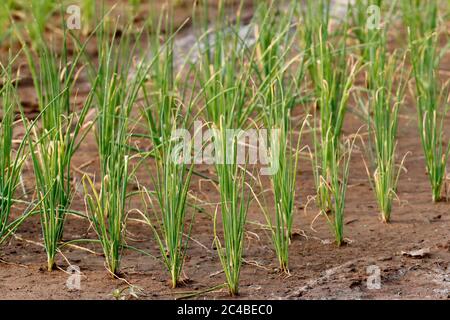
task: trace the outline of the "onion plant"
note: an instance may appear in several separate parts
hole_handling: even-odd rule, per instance
[[[441,84],[439,76],[439,63],[446,51],[439,52],[439,42],[438,3],[433,1],[427,2],[410,1],[404,0],[403,7],[409,32],[409,46],[415,82],[416,103],[419,131],[426,162],[426,168],[432,191],[432,199],[435,203],[440,200],[446,172],[446,167],[450,146],[444,137],[444,119],[448,109],[448,86]]]
[[[225,117],[221,115],[218,127],[214,127],[214,133],[213,137],[216,156],[216,170],[218,178],[218,186],[220,194],[220,207],[222,220],[224,245],[222,245],[217,232],[217,209],[214,221],[214,238],[218,253],[226,278],[230,294],[234,296],[239,294],[239,286],[240,272],[244,247],[244,237],[245,227],[250,200],[250,193],[247,189],[247,174],[246,167],[238,163],[238,151],[239,135],[228,136],[225,124]]]
[[[300,144],[305,121],[301,127],[295,140],[290,116],[291,110],[290,106],[291,102],[291,97],[283,89],[284,84],[282,80],[278,78],[270,88],[271,92],[268,97],[266,92],[266,101],[271,100],[268,106],[268,110],[264,120],[265,126],[272,130],[270,139],[268,139],[269,161],[271,168],[274,168],[275,172],[271,172],[270,179],[274,198],[275,214],[275,223],[264,208],[262,208],[271,231],[272,239],[280,266],[280,271],[289,273],[289,249],[292,233],[294,213],[294,206],[297,195],[296,190],[297,173],[300,151]]]
[[[265,128],[273,130],[279,134],[268,139],[269,160],[271,168],[277,168],[270,176],[275,205],[275,222],[266,209],[262,208],[271,231],[272,239],[280,267],[280,271],[289,273],[289,248],[292,232],[296,192],[297,170],[299,158],[299,151],[302,129],[298,135],[297,142],[292,145],[293,133],[291,122],[291,111],[295,104],[300,85],[304,75],[304,60],[297,56],[292,59],[288,54],[292,54],[292,46],[295,40],[295,33],[291,32],[292,23],[296,7],[293,2],[288,11],[278,16],[271,1],[270,5],[262,2],[257,11],[259,22],[256,43],[258,55],[255,61],[256,69],[262,83],[259,89],[261,93],[264,115],[263,120]],[[297,74],[290,75],[287,70],[296,61],[299,65]]]
[[[150,218],[146,219],[148,224],[152,227],[159,247],[162,259],[170,275],[172,288],[175,288],[182,281],[181,277],[185,258],[188,246],[188,242],[190,230],[186,231],[186,218],[188,194],[193,169],[193,165],[186,165],[183,158],[175,158],[175,155],[181,150],[177,149],[180,143],[177,139],[169,136],[163,139],[163,143],[154,150],[156,165],[156,173],[151,177],[155,188],[154,195],[156,199],[157,205],[153,205],[150,192],[147,192],[153,210],[156,218],[156,222],[152,222]],[[177,124],[175,115],[169,124],[174,131],[180,129]]]
[[[32,42],[40,41],[44,32],[50,17],[54,11],[56,2],[52,0],[33,0],[28,4],[32,19],[31,18],[28,24],[28,29]]]
[[[20,184],[20,179],[23,166],[26,158],[25,144],[23,140],[15,151],[13,145],[13,130],[15,123],[15,112],[18,111],[18,103],[16,89],[13,77],[11,63],[5,66],[0,63],[0,81],[1,85],[0,90],[0,103],[1,109],[0,118],[0,244],[2,244],[18,227],[24,220],[29,215],[25,213],[15,219],[11,219],[11,210],[16,201],[16,192]]]
[[[219,15],[215,26],[210,28],[208,24],[208,6],[207,1],[203,1],[203,32],[199,39],[202,49],[196,73],[198,77],[204,101],[203,113],[208,121],[213,133],[212,139],[214,143],[215,159],[215,165],[220,195],[220,210],[222,219],[223,245],[220,240],[217,231],[217,209],[214,221],[214,228],[215,242],[226,278],[229,291],[231,295],[237,295],[239,291],[239,282],[244,244],[244,234],[247,214],[250,198],[246,189],[247,172],[243,164],[238,164],[238,153],[239,135],[228,136],[229,130],[239,130],[243,128],[256,107],[255,96],[249,96],[252,92],[253,86],[251,77],[253,64],[251,62],[255,55],[255,49],[250,54],[246,44],[239,34],[243,1],[241,1],[237,14],[236,22],[232,24],[227,23],[224,12],[224,1],[219,1],[218,10]]]
[[[335,158],[330,163],[330,179],[326,186],[329,190],[332,197],[332,217],[326,216],[327,219],[334,233],[337,246],[344,244],[344,223],[345,205],[349,174],[349,167],[355,140],[356,138],[345,140],[343,149],[337,149],[337,143],[330,143],[327,147],[331,148],[330,152]]]
[[[317,204],[323,213],[329,212],[332,208],[331,195],[327,186],[330,182],[331,167],[337,156],[330,152],[339,150],[341,132],[351,90],[359,64],[348,57],[346,39],[348,26],[344,22],[342,35],[338,49],[334,49],[329,36],[330,1],[324,0],[315,1],[309,0],[303,12],[305,27],[304,36],[310,76],[314,85],[317,102],[317,107],[320,111],[320,126],[315,127],[320,131],[320,140],[315,145],[313,161],[315,183],[317,192]]]
[[[203,1],[203,19],[202,32],[198,40],[202,47],[200,54],[200,60],[197,66],[197,71],[200,87],[205,101],[204,114],[207,120],[219,126],[222,115],[227,127],[240,128],[248,119],[255,107],[254,99],[248,100],[246,95],[252,86],[251,79],[252,62],[248,64],[248,60],[252,61],[256,51],[249,53],[244,39],[240,36],[239,31],[241,20],[242,1],[237,12],[236,23],[230,24],[226,21],[223,1],[219,1],[218,8],[218,15],[215,26],[210,28],[208,20],[208,1]]]
[[[141,87],[144,82],[148,68],[146,60],[134,64],[133,56],[137,49],[137,41],[133,44],[129,36],[124,36],[119,39],[114,37],[110,40],[106,38],[105,29],[102,24],[96,31],[98,42],[98,67],[90,66],[90,75],[92,86],[96,88],[94,104],[97,112],[97,119],[94,127],[100,160],[100,190],[96,190],[94,183],[87,175],[84,180],[85,198],[87,206],[89,219],[92,224],[101,244],[105,257],[107,270],[115,276],[119,273],[121,258],[124,246],[127,215],[126,202],[128,196],[127,187],[130,179],[129,168],[130,139],[129,126],[129,117]]]
[[[367,75],[367,81],[369,88],[369,100],[366,112],[369,130],[371,148],[373,148],[374,167],[371,174],[371,179],[381,215],[382,221],[386,223],[390,221],[393,200],[396,194],[397,184],[400,172],[396,162],[396,151],[399,107],[403,103],[406,83],[403,71],[404,64],[400,63],[399,59],[396,54],[389,57],[387,52],[386,41],[386,35],[387,29],[383,30],[378,30],[373,37],[373,43],[370,47],[369,54],[369,61]],[[398,78],[397,88],[394,87]]]
[[[40,127],[36,127],[22,115],[25,128],[34,132],[27,137],[36,180],[36,185],[44,244],[47,255],[48,270],[51,271],[54,267],[55,256],[58,251],[63,235],[64,224],[72,201],[74,192],[72,184],[71,161],[74,154],[85,136],[84,121],[92,99],[92,94],[87,98],[80,112],[75,112],[71,103],[70,97],[73,92],[79,60],[83,49],[69,63],[67,54],[66,37],[64,34],[64,41],[60,57],[44,43],[39,40],[35,56],[27,46],[25,50],[34,83],[40,111]]]
[[[152,222],[150,218],[146,217],[147,222],[151,226],[158,244],[162,259],[170,275],[172,288],[175,288],[180,282],[187,249],[190,230],[186,225],[186,219],[188,195],[193,168],[193,164],[185,157],[190,156],[190,149],[191,141],[185,136],[178,137],[175,133],[182,129],[187,129],[188,116],[183,117],[182,112],[190,113],[190,107],[182,111],[184,97],[180,97],[175,78],[173,42],[173,36],[169,34],[169,38],[161,47],[160,42],[161,35],[157,32],[152,38],[151,47],[154,59],[150,71],[151,76],[150,80],[151,90],[149,95],[145,89],[146,105],[144,115],[153,144],[151,155],[155,158],[156,172],[151,175],[154,186],[154,196],[147,192],[150,203],[155,214],[156,222]],[[156,198],[157,205],[153,205],[152,198]],[[168,21],[168,30],[173,29]],[[159,26],[156,30],[162,30]]]
[[[362,60],[366,63],[370,63],[371,59],[371,55],[375,55],[374,51],[378,43],[378,35],[383,30],[387,30],[395,13],[397,7],[398,1],[396,0],[389,2],[381,0],[355,0],[349,7],[349,19],[351,26],[350,30],[357,40],[360,47]],[[373,10],[375,7],[378,12]],[[377,12],[379,16],[376,16]]]
[[[316,1],[312,0],[307,0],[301,11],[302,17],[303,28],[301,29],[303,33],[302,38],[306,56],[309,60],[308,69],[310,76],[316,91],[320,90],[321,82],[319,76],[322,54],[328,53],[321,49],[327,49],[323,45],[321,46],[318,44],[328,44],[329,36],[330,13],[331,1],[329,0],[320,0]]]
[[[361,46],[361,56],[366,63],[369,59],[369,51],[373,46],[367,45],[372,42],[373,30],[367,28],[368,15],[367,12],[369,3],[373,2],[380,6],[382,0],[355,0],[349,7],[349,17],[351,25],[351,29],[352,33],[355,37]]]

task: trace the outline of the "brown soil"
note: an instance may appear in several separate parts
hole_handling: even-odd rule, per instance
[[[350,184],[347,197],[345,235],[349,243],[339,248],[335,246],[332,235],[324,217],[320,217],[310,226],[317,214],[316,206],[307,203],[314,191],[311,167],[308,159],[302,159],[299,177],[295,224],[296,232],[290,250],[290,275],[278,274],[276,257],[268,234],[254,222],[264,223],[264,218],[254,202],[249,213],[245,244],[244,262],[241,275],[241,299],[449,299],[450,292],[450,203],[444,201],[436,204],[431,203],[431,193],[424,167],[424,159],[420,143],[412,99],[402,109],[399,133],[399,159],[408,152],[405,164],[406,172],[402,173],[398,191],[399,201],[395,202],[391,224],[381,224],[373,192],[367,178],[362,149],[356,150],[352,160]],[[79,248],[65,248],[57,261],[60,270],[46,272],[46,260],[38,217],[31,218],[22,225],[14,238],[0,248],[0,299],[113,299],[113,290],[121,289],[124,298],[132,298],[130,291],[132,286],[140,299],[171,299],[193,292],[199,294],[193,297],[219,299],[230,297],[225,289],[204,293],[210,288],[225,283],[220,263],[213,246],[213,223],[211,219],[215,206],[204,206],[205,212],[197,212],[185,268],[187,281],[185,285],[172,291],[168,285],[168,275],[160,261],[133,251],[124,251],[122,267],[123,279],[113,279],[106,270],[100,248],[95,245],[80,245],[97,253],[91,253]],[[128,243],[158,256],[158,249],[149,227],[130,221],[128,227]],[[74,160],[74,168],[82,167],[84,172],[95,173],[98,166],[96,145],[93,136],[89,136]],[[65,240],[96,237],[86,220],[70,216],[65,227]],[[213,185],[198,178],[193,178],[192,191],[206,203],[217,203],[218,195]],[[70,290],[66,287],[68,262],[81,268],[81,290]],[[381,272],[381,289],[367,288],[368,266],[377,265]],[[353,114],[349,112],[344,130],[347,135],[355,132],[364,124]],[[24,173],[29,197],[33,194],[33,169],[28,163]],[[74,210],[85,211],[82,191],[79,187],[73,205]],[[429,254],[414,258],[401,253],[419,249],[430,249]],[[151,184],[150,171],[140,170],[138,176],[140,183]],[[22,97],[32,97],[30,83],[24,82],[20,87]],[[141,200],[133,199],[130,208],[142,208]],[[82,175],[79,171],[75,176],[78,184]],[[213,172],[211,168],[204,167],[205,173]],[[14,214],[20,214],[20,207]]]

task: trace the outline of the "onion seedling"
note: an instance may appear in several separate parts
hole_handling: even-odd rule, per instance
[[[332,162],[336,161],[336,155],[332,154],[332,150],[338,150],[340,142],[341,133],[350,93],[358,67],[359,63],[352,63],[347,54],[347,33],[348,27],[345,21],[343,28],[343,36],[336,51],[329,40],[330,0],[313,1],[309,0],[303,13],[305,26],[304,36],[310,76],[314,85],[317,102],[317,106],[320,110],[320,129],[317,125],[315,129],[320,131],[320,139],[314,143],[315,149],[313,159],[314,175],[317,194],[316,201],[320,210],[325,214],[332,209],[331,196],[327,185],[331,182],[330,177]]]
[[[85,197],[90,220],[96,232],[102,247],[106,262],[106,267],[113,276],[119,274],[127,220],[126,201],[128,196],[127,187],[130,179],[129,170],[129,151],[130,133],[128,129],[130,114],[139,92],[144,82],[148,69],[147,62],[143,61],[133,64],[133,56],[136,50],[137,42],[133,45],[129,36],[124,36],[119,39],[114,37],[110,40],[106,39],[103,23],[97,30],[99,61],[97,68],[90,64],[91,83],[95,89],[95,105],[97,113],[97,121],[94,127],[100,160],[100,190],[97,191],[92,180],[86,175],[84,181]]]
[[[368,65],[367,77],[367,81],[369,88],[369,100],[366,112],[369,130],[370,142],[374,144],[371,148],[373,147],[374,167],[370,175],[381,215],[382,221],[386,223],[390,221],[393,200],[396,194],[397,187],[400,171],[397,167],[396,160],[396,155],[398,120],[399,107],[403,103],[406,85],[404,74],[400,71],[400,78],[396,90],[394,86],[397,78],[396,75],[398,71],[404,68],[404,64],[400,63],[398,58],[395,54],[389,59],[386,44],[386,31],[379,30],[373,37],[373,43],[370,47],[369,54],[370,61]],[[360,105],[364,107],[364,103],[360,100]]]
[[[13,147],[13,135],[15,114],[18,104],[16,87],[14,83],[12,72],[11,62],[4,67],[0,62],[0,104],[1,108],[0,119],[0,243],[1,245],[20,225],[24,221],[28,214],[26,213],[11,221],[11,210],[15,202],[15,195],[20,184],[22,168],[26,159],[25,142],[21,142],[16,151]]]
[[[359,43],[363,63],[369,63],[371,60],[371,56],[375,55],[375,50],[378,44],[378,37],[380,32],[385,32],[388,28],[395,13],[395,9],[397,8],[398,0],[391,1],[388,8],[386,8],[386,1],[380,0],[355,0],[349,7],[349,18],[351,25],[350,30]],[[387,10],[385,12],[381,10]]]
[[[310,76],[314,85],[318,111],[320,115],[314,118],[314,130],[313,139],[314,151],[311,155],[315,183],[317,195],[316,201],[321,213],[325,214],[334,231],[337,245],[341,245],[343,241],[343,223],[346,191],[348,178],[350,154],[353,147],[342,150],[341,142],[342,128],[353,83],[358,70],[359,62],[353,62],[347,55],[347,41],[348,25],[345,21],[340,31],[343,35],[338,45],[338,49],[334,49],[329,35],[330,11],[330,0],[313,1],[309,0],[303,13],[305,26],[304,36]],[[328,217],[329,213],[333,218]]]
[[[157,205],[153,205],[151,192],[146,192],[155,215],[156,222],[145,216],[147,222],[154,232],[164,264],[170,274],[172,289],[180,283],[187,249],[190,230],[186,232],[186,218],[188,194],[193,168],[193,164],[184,157],[190,156],[190,149],[191,141],[185,141],[185,136],[178,137],[174,134],[179,130],[186,128],[189,117],[185,116],[184,121],[181,112],[183,97],[179,97],[175,79],[173,41],[172,34],[162,47],[159,42],[161,36],[158,31],[151,41],[152,55],[155,59],[150,70],[151,74],[151,95],[146,95],[147,101],[147,106],[144,111],[144,117],[147,121],[147,126],[153,142],[151,153],[155,159],[156,167],[156,173],[151,175],[155,190],[154,195]],[[191,112],[189,105],[185,113]],[[180,142],[183,146],[180,149]]]
[[[73,191],[71,169],[71,159],[85,136],[83,132],[84,126],[84,121],[93,96],[89,95],[79,113],[75,112],[71,105],[70,99],[75,81],[78,63],[84,48],[69,63],[67,55],[66,36],[65,33],[62,54],[58,59],[57,54],[40,41],[36,52],[38,65],[30,49],[25,46],[25,51],[32,75],[40,109],[39,119],[41,120],[41,127],[37,128],[27,120],[22,112],[23,122],[27,130],[31,130],[33,134],[28,136],[28,140],[36,181],[36,185],[44,244],[47,255],[48,270],[51,271],[54,267],[55,256],[58,251],[63,235],[64,225],[73,197]]]
[[[218,127],[214,127],[213,133],[214,144],[216,156],[216,170],[218,178],[218,186],[220,193],[220,207],[222,219],[224,246],[220,240],[217,231],[217,208],[214,220],[214,241],[217,248],[219,257],[225,274],[230,294],[234,296],[239,294],[239,286],[240,272],[244,247],[244,235],[245,227],[250,200],[250,194],[247,190],[247,173],[246,168],[238,164],[238,152],[239,136],[228,137],[225,125],[225,118],[221,115]]]
[[[266,94],[267,100],[272,100],[268,106],[268,113],[265,117],[265,125],[272,130],[272,136],[268,139],[269,161],[270,167],[276,169],[270,176],[271,183],[275,207],[275,223],[273,223],[271,218],[263,207],[264,214],[271,231],[273,244],[274,244],[280,267],[280,271],[289,273],[289,249],[292,233],[294,213],[294,206],[296,198],[296,189],[297,173],[300,151],[300,144],[304,125],[306,121],[302,125],[295,143],[293,144],[294,135],[290,115],[290,110],[291,99],[283,88],[283,82],[279,78],[271,87],[271,94]],[[273,135],[274,131],[279,134]]]
[[[49,18],[54,12],[56,3],[52,0],[33,0],[28,4],[32,19],[31,18],[27,26],[30,37],[33,43],[39,44],[45,32],[45,29],[49,20]]]
[[[438,3],[433,1],[427,2],[408,1],[404,0],[405,19],[409,30],[409,46],[415,82],[416,103],[419,131],[426,162],[426,168],[432,191],[432,199],[434,203],[440,200],[446,172],[447,161],[450,149],[450,143],[446,143],[444,136],[444,120],[448,110],[448,85],[442,85],[439,78],[439,65],[445,51],[439,52],[438,11]]]
[[[270,228],[273,242],[281,271],[289,273],[289,247],[292,233],[296,190],[297,172],[299,157],[299,150],[302,131],[301,129],[296,144],[292,145],[293,133],[290,114],[297,97],[296,93],[304,77],[304,60],[300,61],[299,72],[294,76],[288,76],[287,69],[300,58],[296,56],[293,60],[288,60],[292,45],[295,40],[295,33],[290,33],[294,14],[296,7],[292,2],[288,12],[280,17],[275,14],[272,1],[270,6],[264,3],[260,5],[258,12],[260,19],[258,26],[259,32],[256,43],[258,53],[255,65],[262,83],[259,89],[262,99],[261,103],[264,113],[263,120],[265,128],[273,130],[279,134],[268,139],[269,161],[271,168],[277,168],[270,177],[275,206],[275,223],[266,210],[262,208],[267,222]]]
[[[200,86],[205,101],[204,114],[207,120],[219,126],[222,116],[227,128],[240,128],[246,122],[256,106],[253,98],[248,101],[248,92],[252,87],[251,79],[252,63],[248,63],[247,59],[252,61],[255,54],[254,50],[249,58],[247,46],[239,33],[241,21],[242,0],[239,7],[234,25],[227,25],[224,10],[224,1],[219,1],[218,8],[218,18],[215,26],[211,29],[208,24],[208,1],[203,1],[204,11],[204,19],[203,32],[198,41],[201,45],[200,59],[197,72]]]
[[[224,270],[230,295],[235,295],[239,294],[239,283],[244,245],[244,233],[250,197],[246,191],[247,171],[242,165],[238,163],[238,135],[229,136],[230,130],[239,130],[245,125],[256,106],[256,95],[251,91],[253,87],[251,76],[255,50],[249,55],[244,41],[239,34],[240,23],[243,1],[241,1],[238,11],[236,21],[232,26],[226,24],[224,13],[224,1],[220,1],[218,5],[219,16],[216,25],[210,30],[208,23],[208,3],[204,0],[204,17],[203,34],[198,41],[203,45],[197,71],[199,82],[204,99],[204,104],[203,112],[213,132],[212,139],[214,144],[215,158],[215,166],[218,179],[218,187],[220,194],[220,210],[222,219],[223,239],[224,244],[220,241],[217,231],[217,208],[214,221],[214,237],[220,260]]]
[[[327,186],[332,197],[332,219],[327,214],[326,217],[334,233],[337,246],[341,246],[344,242],[344,223],[345,205],[349,174],[349,169],[351,157],[355,141],[355,137],[351,140],[346,140],[344,143],[344,150],[337,149],[337,143],[330,143],[329,146],[331,148],[330,152],[335,158],[330,163],[330,180]]]

